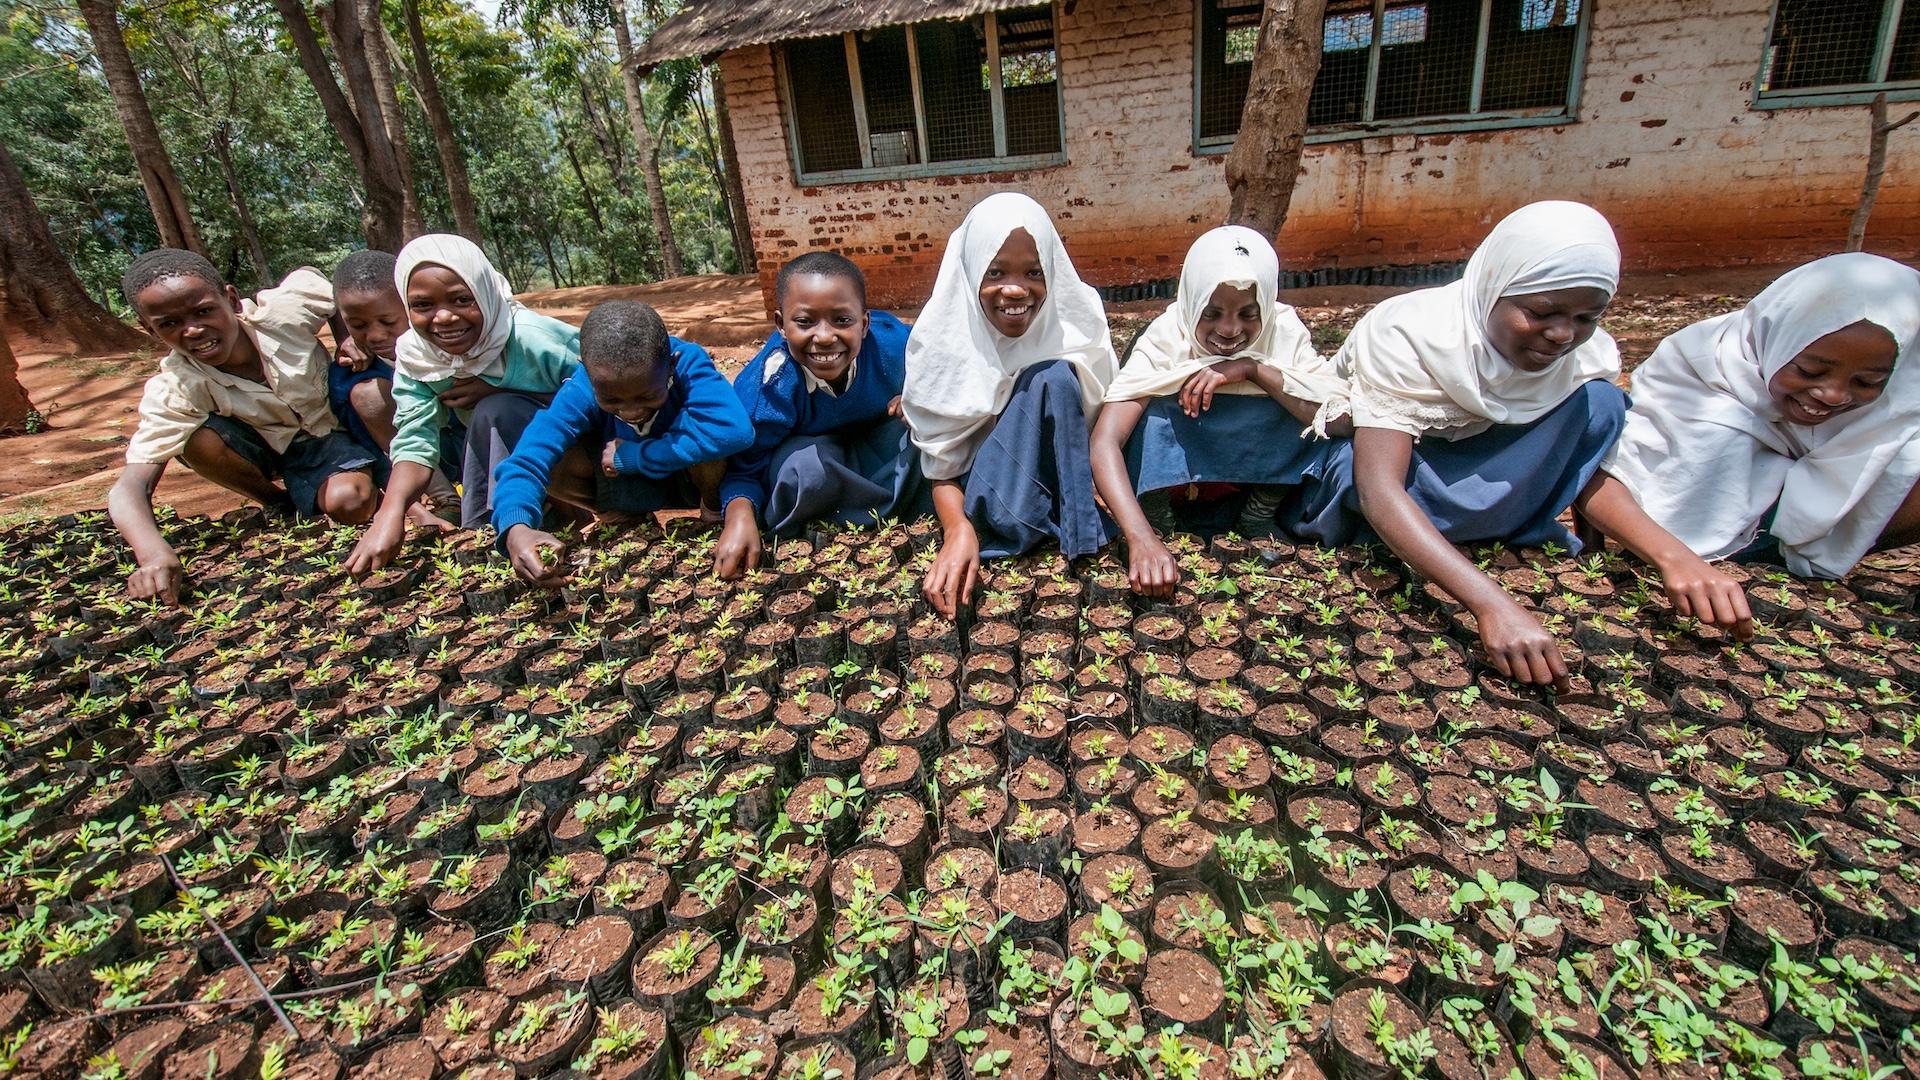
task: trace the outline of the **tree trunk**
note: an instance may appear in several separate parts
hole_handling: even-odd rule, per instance
[[[1868,162],[1860,198],[1851,219],[1844,249],[1848,252],[1857,252],[1863,249],[1867,227],[1885,171],[1887,142],[1890,133],[1920,118],[1920,112],[1913,112],[1898,121],[1889,123],[1887,119],[1887,99],[1885,93],[1880,93],[1871,101]]]
[[[130,349],[147,341],[93,300],[56,244],[46,222],[7,148],[0,144],[0,336],[9,327],[40,340],[70,342],[79,353],[100,353]]]
[[[4,332],[0,329],[0,436],[22,434],[27,431],[27,419],[34,410],[31,402],[18,377],[18,363]]]
[[[1285,220],[1299,171],[1306,131],[1309,100],[1321,61],[1326,0],[1268,0],[1263,15],[1239,131],[1224,166],[1231,197],[1228,222],[1248,226],[1270,237],[1276,236]]]
[[[723,154],[724,189],[732,213],[733,239],[741,273],[754,273],[757,265],[742,177],[737,158],[736,145],[727,102],[725,84],[720,65],[716,63],[712,69],[715,106],[715,120]]]
[[[403,232],[404,199],[391,160],[391,148],[378,125],[364,129],[336,79],[302,0],[274,0],[274,5],[287,28],[301,66],[315,88],[325,114],[352,159],[365,191],[360,215],[368,247],[397,253],[404,241]],[[389,156],[383,162],[375,159],[368,130],[376,131]]]
[[[140,177],[163,245],[202,253],[203,249],[188,203],[156,125],[138,75],[130,57],[112,0],[78,0],[78,7],[86,23]]]
[[[410,48],[414,58],[415,86],[432,131],[447,187],[456,230],[461,235],[478,243],[481,237],[476,206],[463,151],[459,144],[446,104],[441,94],[431,54],[425,36],[417,0],[404,0],[403,7]]]
[[[365,59],[375,99],[378,105],[383,131],[390,146],[403,197],[403,229],[408,240],[426,231],[414,181],[404,115],[395,86],[392,57],[383,24],[381,0],[360,0],[357,9],[341,13],[356,16],[361,35],[360,53]]]
[[[634,61],[633,47],[625,0],[611,0],[610,5],[618,59],[631,127],[642,168],[656,236],[661,251],[667,277],[679,277],[683,272],[681,254],[673,234],[671,220],[660,172],[658,146],[647,123],[639,70]]]
[[[399,160],[397,149],[390,136],[387,111],[384,107],[359,0],[331,0],[318,8],[333,44],[334,57],[341,70],[346,92],[362,131],[370,166],[399,200],[402,241],[414,236],[419,223],[418,209]]]
[[[231,127],[223,120],[215,124],[212,139],[213,148],[249,257],[258,280],[263,288],[273,284],[274,280],[263,242],[247,201],[239,184],[231,153]]]

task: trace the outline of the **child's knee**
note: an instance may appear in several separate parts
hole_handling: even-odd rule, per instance
[[[382,379],[367,379],[356,384],[348,391],[349,402],[355,413],[365,420],[391,419],[394,408],[389,381]]]
[[[319,511],[333,521],[342,524],[363,524],[372,518],[376,502],[375,489],[371,477],[365,472],[353,471],[333,474],[324,482],[316,500]]]
[[[201,471],[205,465],[218,462],[231,453],[224,440],[211,426],[203,425],[192,433],[182,450],[181,455],[183,463],[196,472]]]
[[[1079,393],[1079,384],[1073,363],[1066,360],[1054,360],[1035,367],[1031,383],[1037,387],[1043,387],[1060,392]]]

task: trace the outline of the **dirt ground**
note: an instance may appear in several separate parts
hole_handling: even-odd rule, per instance
[[[145,380],[156,369],[160,353],[152,349],[122,355],[83,357],[36,342],[15,341],[22,382],[50,425],[45,431],[0,442],[0,525],[105,506],[106,493],[119,472]],[[724,372],[736,373],[765,340],[769,327],[754,277],[704,275],[639,286],[593,286],[525,293],[520,299],[534,309],[578,324],[595,304],[615,298],[641,299],[660,310],[673,334],[707,345]],[[1787,268],[1755,267],[1675,273],[1629,274],[1604,324],[1619,340],[1629,367],[1644,358],[1662,337],[1694,321],[1735,308]],[[1282,298],[1299,309],[1323,351],[1331,352],[1362,313],[1396,288],[1342,286],[1285,292]],[[156,499],[185,513],[218,513],[239,505],[239,499],[177,466],[162,479]],[[1109,306],[1116,346],[1120,349],[1165,306],[1165,301],[1142,301]],[[910,321],[917,309],[895,312]]]

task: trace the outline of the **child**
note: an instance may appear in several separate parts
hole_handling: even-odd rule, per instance
[[[396,260],[393,284],[405,301],[410,327],[395,344],[396,433],[391,444],[393,471],[387,498],[346,564],[356,578],[390,563],[403,540],[405,513],[425,489],[440,461],[442,432],[458,416],[466,425],[461,516],[463,526],[474,529],[486,521],[491,507],[490,483],[495,466],[506,457],[533,416],[579,367],[578,331],[564,322],[531,312],[513,299],[511,287],[474,243],[455,235],[429,234],[407,243]]]
[[[982,558],[1018,554],[1052,538],[1069,559],[1095,551],[1108,540],[1108,527],[1096,503],[1088,455],[1088,426],[1117,367],[1098,293],[1080,280],[1045,209],[1024,194],[1002,191],[976,204],[948,242],[930,299],[908,338],[903,409],[944,534],[940,551],[922,586],[930,604],[950,619],[971,596]]]
[[[1350,412],[1356,434],[1316,467],[1303,490],[1294,533],[1329,544],[1382,540],[1420,574],[1436,582],[1474,611],[1489,658],[1502,672],[1523,682],[1568,684],[1565,666],[1552,635],[1452,544],[1490,541],[1536,546],[1551,541],[1577,551],[1578,541],[1555,519],[1583,491],[1623,426],[1627,397],[1613,382],[1620,370],[1617,346],[1597,325],[1618,284],[1619,252],[1611,228],[1595,209],[1571,202],[1539,202],[1514,211],[1494,228],[1455,283],[1389,298],[1364,315],[1334,360],[1350,386],[1322,407],[1317,426]]]
[[[891,314],[867,310],[864,277],[851,261],[836,253],[816,250],[797,257],[782,267],[776,279],[775,334],[734,380],[734,388],[755,430],[752,446],[730,459],[719,493],[727,521],[715,552],[715,571],[728,579],[757,566],[761,555],[760,517],[776,535],[795,535],[810,520],[870,521],[896,513],[912,470],[913,454],[899,417],[908,327]]]
[[[1907,356],[1920,336],[1920,273],[1884,257],[1856,253],[1831,256],[1792,270],[1759,294],[1744,309],[1693,325],[1669,337],[1633,375],[1634,400],[1620,443],[1604,469],[1636,497],[1651,521],[1678,538],[1691,561],[1722,558],[1770,538],[1790,571],[1800,576],[1841,578],[1871,549],[1920,542],[1920,376]],[[1588,517],[1611,535],[1616,528],[1589,510]]]
[[[1178,580],[1178,567],[1155,531],[1171,527],[1167,489],[1202,482],[1260,485],[1248,497],[1238,528],[1244,533],[1272,533],[1279,496],[1273,487],[1299,483],[1309,463],[1329,445],[1303,438],[1319,405],[1340,388],[1331,365],[1314,350],[1309,333],[1292,308],[1277,301],[1278,259],[1266,238],[1249,228],[1228,225],[1205,233],[1189,248],[1176,301],[1144,331],[1110,388],[1092,436],[1092,470],[1100,494],[1128,542],[1130,583],[1137,593],[1171,597]]]
[[[368,520],[376,493],[370,471],[376,457],[339,431],[327,400],[328,351],[315,335],[334,310],[328,281],[313,269],[297,269],[278,286],[244,302],[206,258],[178,249],[155,249],[136,258],[123,276],[123,291],[145,330],[171,348],[143,392],[139,425],[127,446],[127,466],[108,497],[111,517],[136,554],[137,568],[129,578],[129,594],[177,601],[183,568],[158,531],[152,512],[152,495],[169,461],[179,457],[200,476],[268,507],[355,525]]]
[[[540,558],[540,549],[560,546],[556,538],[538,529],[544,496],[602,513],[639,515],[672,506],[700,506],[717,517],[717,492],[727,456],[747,450],[754,432],[739,399],[701,346],[670,337],[656,310],[636,301],[609,301],[592,309],[579,332],[582,366],[523,431],[517,448],[497,469],[493,521],[501,547],[524,580],[556,587],[565,576]]]

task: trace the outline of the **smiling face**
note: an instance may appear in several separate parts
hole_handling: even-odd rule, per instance
[[[1863,320],[1815,340],[1769,379],[1768,392],[1784,417],[1792,423],[1815,426],[1843,413],[1872,403],[1882,395],[1897,358],[1897,344],[1885,329]]]
[[[1497,301],[1487,321],[1487,337],[1501,355],[1523,371],[1540,373],[1592,338],[1611,297],[1599,288],[1582,287],[1503,297]]]
[[[1023,229],[1016,229],[1010,234],[986,269],[979,286],[980,303],[989,322],[996,331],[1009,338],[1019,338],[1030,328],[1046,298],[1047,282],[1034,238]]]
[[[338,310],[354,342],[367,354],[390,362],[394,359],[397,340],[410,326],[407,307],[396,292],[389,288],[382,290],[353,290],[340,292],[335,296]]]
[[[406,296],[407,314],[413,329],[446,353],[462,357],[478,345],[485,328],[485,317],[470,286],[453,270],[434,264],[423,264],[414,270],[408,280]]]
[[[1214,291],[1200,314],[1194,329],[1195,336],[1208,355],[1231,356],[1248,346],[1260,333],[1263,322],[1255,288],[1239,288],[1223,282]]]
[[[842,276],[822,274],[798,274],[789,279],[773,320],[786,341],[790,355],[816,378],[844,391],[844,380],[868,330],[870,318],[853,282]]]
[[[240,297],[231,286],[218,287],[196,276],[171,276],[152,282],[134,296],[134,307],[142,325],[168,346],[214,368],[248,367],[258,355],[249,336],[242,329],[238,319],[241,308]]]
[[[653,371],[617,370],[589,365],[588,373],[597,406],[637,429],[648,422],[668,401],[670,383],[669,368],[663,364]]]

